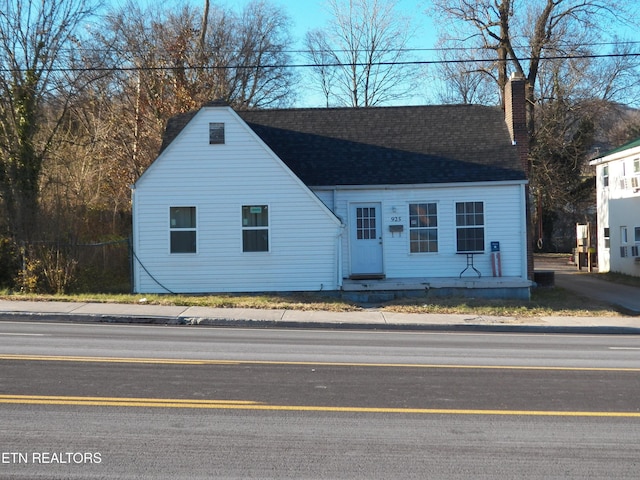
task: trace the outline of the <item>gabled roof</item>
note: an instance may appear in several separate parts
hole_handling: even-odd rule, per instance
[[[525,180],[525,173],[509,135],[502,110],[498,108],[474,105],[446,105],[437,106],[262,110],[236,112],[248,125],[305,184],[313,186],[417,184]],[[168,123],[161,150],[166,148],[193,116],[193,112],[173,117]]]
[[[640,138],[637,139],[632,141],[631,141],[604,154],[602,157],[605,157],[610,155],[628,150],[640,146]]]
[[[633,152],[625,153],[629,150],[635,149],[640,147],[640,137],[638,139],[628,142],[618,147],[596,157],[589,162],[590,165],[599,165],[607,163],[618,160],[624,157],[629,154],[633,154]]]

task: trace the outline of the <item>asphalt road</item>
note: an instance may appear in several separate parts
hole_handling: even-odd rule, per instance
[[[632,336],[584,336],[562,335],[257,330],[0,322],[0,478],[133,478],[140,479],[213,478],[236,479],[541,478],[636,478],[640,463],[640,338]]]

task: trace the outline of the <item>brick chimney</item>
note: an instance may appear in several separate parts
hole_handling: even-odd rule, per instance
[[[512,142],[516,147],[526,178],[530,178],[529,153],[529,138],[527,126],[527,119],[525,89],[525,78],[513,72],[505,87],[505,96],[504,100],[505,118]],[[526,248],[527,266],[527,278],[534,281],[534,262],[532,246],[533,244],[533,235],[531,225],[531,200],[530,196],[529,185],[525,185],[526,209],[526,230],[527,244]]]
[[[530,172],[528,157],[529,151],[529,137],[527,127],[527,119],[525,93],[525,77],[514,72],[509,79],[505,87],[504,110],[505,108],[505,120],[513,143],[517,148],[519,157],[526,175],[528,179]]]

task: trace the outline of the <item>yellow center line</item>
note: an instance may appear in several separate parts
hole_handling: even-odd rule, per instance
[[[378,407],[330,406],[282,405],[271,405],[252,401],[238,400],[167,399],[147,398],[103,397],[53,396],[18,395],[0,395],[0,404],[99,406],[162,408],[211,409],[271,411],[355,413],[441,415],[490,415],[513,416],[544,416],[567,417],[611,417],[640,418],[640,412],[565,411],[521,410],[465,409],[394,408]]]
[[[155,358],[133,357],[111,357],[89,356],[57,356],[35,355],[4,354],[0,356],[0,360],[38,361],[50,361],[104,363],[126,363],[167,364],[190,365],[205,365],[209,364],[222,365],[235,365],[239,362],[231,360],[210,360],[188,359]]]
[[[202,359],[184,359],[129,357],[69,356],[28,355],[12,354],[1,354],[0,360],[27,361],[53,361],[107,363],[133,363],[179,365],[272,365],[328,367],[367,367],[390,368],[458,369],[511,370],[573,371],[629,372],[640,372],[640,368],[592,367],[533,366],[501,365],[474,365],[452,364],[383,363],[299,361],[276,361],[242,360]]]

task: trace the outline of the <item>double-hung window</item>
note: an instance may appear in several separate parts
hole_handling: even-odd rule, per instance
[[[484,207],[483,202],[456,202],[456,244],[458,253],[483,253],[485,249],[484,214]]]
[[[190,206],[184,207],[170,207],[170,253],[196,253],[197,238],[196,221],[196,207]]]
[[[248,205],[242,207],[242,228],[243,252],[269,252],[269,214],[267,205]]]
[[[409,205],[409,213],[410,253],[438,252],[438,230],[437,207],[437,203],[417,203]]]

